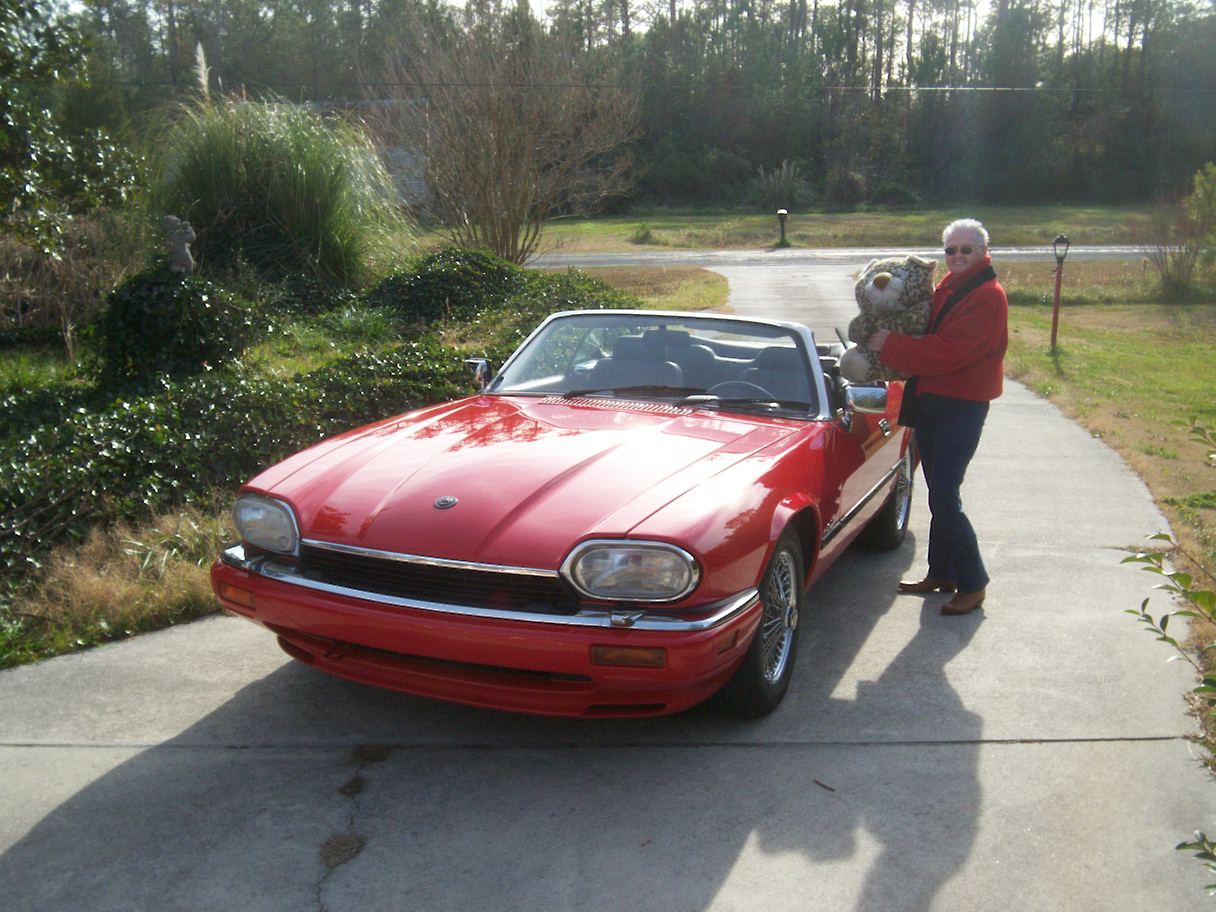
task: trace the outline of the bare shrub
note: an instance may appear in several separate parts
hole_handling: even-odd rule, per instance
[[[110,215],[91,219],[77,218],[66,222],[63,236],[55,254],[48,255],[10,235],[0,235],[0,326],[31,326],[54,327],[60,331],[67,357],[74,358],[77,329],[93,320],[100,311],[104,294],[127,273],[137,269],[142,259],[142,236],[137,225],[120,216]]]
[[[1142,253],[1157,273],[1164,291],[1169,294],[1185,294],[1191,289],[1194,273],[1204,249],[1204,227],[1192,218],[1182,203],[1161,203],[1154,208],[1150,222],[1149,236],[1141,246]]]
[[[441,21],[420,22],[410,30],[418,46],[400,48],[388,62],[382,82],[368,84],[368,93],[381,98],[386,85],[395,96],[379,108],[378,125],[386,144],[407,150],[420,166],[432,197],[432,206],[452,241],[462,246],[484,247],[511,262],[522,263],[536,248],[545,223],[556,214],[586,213],[632,186],[631,159],[623,147],[636,136],[639,113],[638,92],[620,84],[619,68],[604,48],[588,50],[571,37],[547,31],[537,22],[513,15],[487,14],[463,29],[447,29]]]

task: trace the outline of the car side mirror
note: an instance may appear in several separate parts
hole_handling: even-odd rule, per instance
[[[847,388],[846,399],[846,408],[859,413],[870,414],[885,414],[888,401],[888,390],[886,386],[861,386],[851,385]]]
[[[868,414],[885,415],[888,402],[888,390],[885,384],[878,386],[863,386],[849,385],[846,389],[846,400],[843,417],[844,428],[851,431],[853,426],[853,415],[858,414]]]
[[[478,390],[483,392],[492,378],[492,374],[489,362],[486,358],[468,358],[464,360],[465,367],[469,369]]]

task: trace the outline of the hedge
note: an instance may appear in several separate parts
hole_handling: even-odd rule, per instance
[[[331,434],[430,403],[455,397],[468,390],[463,366],[457,353],[431,340],[404,344],[385,354],[359,354],[308,375],[285,381],[255,377],[236,371],[224,371],[178,383],[162,378],[153,392],[124,399],[101,411],[75,413],[59,424],[43,425],[17,442],[0,446],[0,468],[7,480],[0,494],[0,572],[13,580],[27,575],[54,545],[84,534],[92,524],[134,518],[204,495],[217,486],[234,488],[258,469]]]

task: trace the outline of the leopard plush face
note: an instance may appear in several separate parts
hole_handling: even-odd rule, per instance
[[[841,359],[840,368],[842,375],[852,382],[862,383],[877,380],[905,379],[903,375],[893,371],[881,364],[877,354],[866,350],[863,343],[880,328],[907,335],[922,335],[927,329],[931,303],[936,262],[915,256],[873,259],[862,271],[855,285],[855,296],[861,313],[849,324],[848,337],[858,346],[849,349]]]
[[[912,334],[924,332],[927,325],[928,312],[927,305],[931,300],[936,262],[913,256],[870,260],[855,285],[855,297],[862,313],[868,313],[884,328],[897,332]]]

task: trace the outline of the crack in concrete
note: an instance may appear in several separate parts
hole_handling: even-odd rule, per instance
[[[363,806],[359,796],[364,792],[368,783],[363,774],[371,766],[385,761],[397,749],[397,745],[358,745],[352,751],[347,761],[357,765],[355,772],[337,791],[350,803],[351,808],[344,831],[332,834],[319,846],[319,856],[326,869],[324,874],[315,885],[315,899],[319,912],[328,912],[323,895],[326,883],[337,869],[355,859],[367,845],[367,837],[358,832],[357,823]]]

